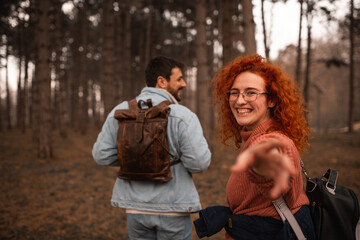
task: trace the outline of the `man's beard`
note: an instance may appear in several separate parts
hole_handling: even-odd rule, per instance
[[[168,87],[167,91],[174,96],[174,97],[179,103],[181,100],[181,98],[180,91],[184,88],[180,88],[176,90],[169,88]]]

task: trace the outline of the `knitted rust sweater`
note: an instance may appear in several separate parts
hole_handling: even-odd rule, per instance
[[[270,189],[273,185],[273,181],[264,177],[259,176],[249,169],[248,171],[234,174],[231,175],[228,181],[226,190],[227,200],[230,208],[234,214],[244,214],[252,216],[256,215],[259,216],[274,217],[272,218],[280,219],[278,214],[270,199],[268,198]],[[241,132],[242,139],[244,140],[244,146],[241,152],[253,145],[272,139],[276,139],[284,144],[284,147],[277,149],[282,153],[288,155],[295,167],[297,174],[295,177],[290,179],[291,186],[288,192],[284,193],[283,197],[294,215],[303,205],[309,205],[308,199],[304,191],[301,172],[300,160],[300,156],[298,151],[292,140],[283,134],[275,131],[267,134],[267,130],[271,126],[272,120],[271,119],[258,126],[254,131],[244,132],[246,131]]]

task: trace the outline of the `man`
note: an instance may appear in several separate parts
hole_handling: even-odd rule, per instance
[[[126,209],[127,217],[127,231],[130,239],[191,239],[191,222],[190,213],[201,210],[199,197],[191,176],[192,173],[199,173],[207,169],[210,164],[211,156],[207,143],[204,137],[200,123],[196,115],[187,108],[177,103],[181,100],[181,90],[187,86],[183,78],[182,71],[183,65],[172,59],[164,57],[156,57],[150,61],[145,72],[147,88],[146,86],[137,97],[137,101],[151,99],[154,106],[167,99],[173,103],[169,105],[171,109],[168,120],[167,133],[168,144],[171,155],[170,162],[180,159],[181,163],[173,165],[171,169],[173,179],[165,183],[157,183],[142,181],[123,180],[117,177],[113,190],[112,205]],[[115,109],[127,109],[129,104],[125,101],[117,106],[110,112],[94,145],[92,153],[96,162],[101,165],[118,166],[116,142],[118,127],[118,122],[114,117]]]

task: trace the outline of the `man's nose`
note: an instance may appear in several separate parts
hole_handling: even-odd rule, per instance
[[[184,79],[183,81],[182,79],[181,86],[185,88],[187,85],[187,84]]]

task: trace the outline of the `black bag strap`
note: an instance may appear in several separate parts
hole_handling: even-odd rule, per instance
[[[326,185],[327,191],[333,195],[335,195],[335,191],[337,182],[338,175],[338,171],[333,169],[329,168],[325,174],[323,175],[322,180],[326,182]],[[301,158],[300,160],[300,164],[302,169],[302,171],[306,178],[307,182],[306,190],[309,192],[311,192],[316,189],[317,184],[310,179],[308,175],[303,162]]]
[[[323,179],[324,177],[326,181],[326,188],[328,191],[330,193],[334,195],[335,195],[335,192],[338,175],[338,170],[328,169],[326,173],[323,175]]]
[[[300,159],[300,163],[302,171],[302,172],[306,178],[308,181],[309,179],[309,178],[306,170],[303,162],[301,158]]]

